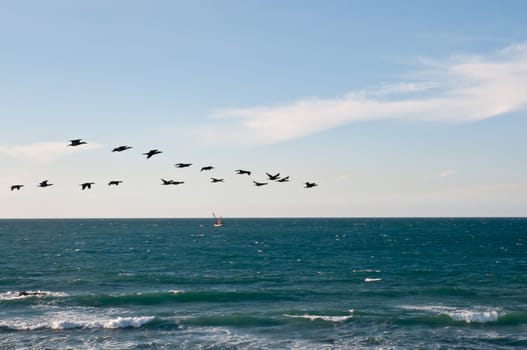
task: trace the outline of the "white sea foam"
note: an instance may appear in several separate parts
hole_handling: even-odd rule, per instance
[[[352,270],[353,273],[380,273],[381,271],[382,270],[374,269],[359,269],[357,270]]]
[[[506,314],[501,308],[481,307],[475,307],[470,309],[466,309],[446,306],[433,305],[431,306],[404,306],[403,308],[410,310],[416,310],[423,311],[440,315],[445,315],[456,321],[460,321],[468,323],[484,323],[497,321],[502,316]]]
[[[365,277],[364,282],[378,282],[383,280],[380,278],[366,278]]]
[[[121,277],[130,277],[135,276],[135,273],[119,273],[118,276]]]
[[[220,327],[192,328],[181,329],[178,333],[178,344],[177,348],[192,349],[282,349],[309,350],[347,349],[362,350],[369,350],[373,348],[380,349],[389,349],[396,348],[380,335],[375,337],[368,335],[347,335],[341,338],[332,336],[325,337],[323,334],[320,338],[312,339],[303,339],[296,337],[271,337],[263,335],[251,334],[237,330]]]
[[[88,320],[69,321],[67,320],[59,320],[52,323],[50,328],[56,330],[78,328],[86,328],[90,329],[95,328],[114,329],[121,328],[138,328],[151,321],[156,317],[153,316],[145,316],[141,317],[120,317],[108,319]]]
[[[287,342],[274,340],[254,334],[245,334],[234,330],[221,327],[207,327],[205,328],[192,328],[184,329],[179,332],[180,340],[179,345],[183,348],[193,349],[197,348],[202,349],[217,348],[240,349],[255,349],[278,348],[293,348]],[[293,347],[296,349],[306,349],[309,347]]]
[[[312,315],[308,314],[298,315],[284,314],[284,316],[292,318],[299,318],[308,319],[312,321],[316,320],[320,320],[330,322],[343,322],[349,319],[353,318],[353,314],[354,310],[349,310],[350,315],[335,316],[329,315]]]
[[[63,292],[59,292],[43,291],[39,290],[35,291],[27,290],[29,291],[14,291],[0,292],[0,300],[16,300],[30,298],[54,297],[64,297],[69,295]]]
[[[348,344],[335,347],[334,343],[329,346],[322,345],[318,342],[304,339],[284,339],[274,338],[253,334],[242,333],[238,331],[221,327],[208,327],[206,328],[194,328],[184,329],[179,332],[180,346],[186,349],[217,349],[291,349],[302,350],[325,349],[335,349],[333,348],[345,349],[349,348]],[[358,346],[353,349],[360,349]]]
[[[101,315],[66,312],[54,312],[46,315],[29,319],[10,319],[0,320],[0,327],[3,327],[15,330],[26,330],[49,329],[56,330],[79,329],[107,329],[130,328],[138,328],[151,321],[156,317],[152,316],[130,317],[114,317],[107,315]]]

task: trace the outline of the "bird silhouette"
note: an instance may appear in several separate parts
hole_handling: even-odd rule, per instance
[[[147,156],[146,159],[148,159],[155,155],[162,153],[163,152],[156,149],[152,149],[154,150],[151,150],[145,153],[142,154]]]
[[[23,187],[25,186],[23,185],[11,185],[10,190],[11,188],[11,192],[12,191],[16,189],[18,191]]]
[[[277,180],[277,182],[281,182],[281,183],[285,182],[289,182],[289,176],[285,176],[287,177],[284,177],[280,179]]]
[[[205,171],[209,171],[215,168],[212,166],[205,166],[201,168],[200,172]]]
[[[89,189],[91,189],[91,186],[96,183],[92,182],[86,182],[81,184],[80,185],[82,190]]]
[[[178,168],[182,168],[189,167],[193,164],[191,163],[177,163],[174,165]]]
[[[245,174],[250,176],[251,175],[251,171],[240,169],[238,169],[234,171],[238,174]]]
[[[124,146],[120,146],[113,149],[112,152],[120,152],[133,148],[130,146],[122,145]]]
[[[70,140],[70,144],[67,146],[78,146],[83,144],[87,144],[87,142],[83,141],[81,140],[83,139],[72,139],[74,140]]]
[[[278,180],[280,175],[280,173],[278,173],[274,175],[272,175],[268,173],[266,173],[268,177],[269,180]]]
[[[45,181],[41,181],[38,186],[39,187],[43,188],[48,187],[54,185],[47,182],[50,180],[43,180]]]
[[[313,182],[305,182],[305,184],[304,188],[312,188],[318,186],[318,184]]]
[[[161,179],[162,182],[161,185],[177,185],[185,183],[182,181],[166,180],[162,178]]]
[[[269,184],[265,182],[258,182],[253,180],[253,184],[254,182],[255,186],[259,187],[262,186]]]
[[[113,180],[108,182],[108,186],[112,186],[113,185],[117,186],[124,181],[118,180]]]
[[[224,182],[224,179],[222,178],[217,178],[211,177],[211,182],[213,183]]]

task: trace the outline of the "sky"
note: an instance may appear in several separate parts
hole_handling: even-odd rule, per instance
[[[210,217],[212,212],[225,217],[416,217],[527,216],[527,2],[523,1],[304,1],[120,1],[33,1],[5,0],[0,2],[0,218],[81,218]],[[290,176],[288,183],[268,181],[266,172]],[[161,178],[186,182],[178,186],[161,186]],[[164,152],[147,160],[142,153],[156,148]],[[79,137],[88,143],[77,147],[66,146]],[[110,151],[121,144],[134,148],[120,153]],[[91,190],[81,191],[82,182],[95,182]],[[38,189],[39,181],[47,180],[55,185]],[[252,170],[251,176],[235,174],[236,169]],[[189,168],[175,168],[177,162],[193,163]],[[109,180],[123,180],[119,186],[108,187]],[[318,183],[317,188],[303,188],[306,181]],[[210,177],[225,178],[223,183],[210,183]],[[24,184],[20,191],[10,191],[13,184]],[[208,164],[215,167],[212,171],[199,171]],[[252,180],[270,183],[259,188]]]

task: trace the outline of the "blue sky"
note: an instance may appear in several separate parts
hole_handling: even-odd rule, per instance
[[[213,211],[227,217],[242,216],[521,216],[527,215],[526,113],[527,103],[527,4],[523,1],[509,1],[504,4],[492,1],[82,1],[4,1],[0,3],[0,188],[0,217],[207,217]],[[291,176],[291,182],[255,188],[250,180],[265,181],[265,171]],[[160,186],[160,178],[186,181],[183,186]],[[148,161],[140,154],[156,147],[164,152]],[[84,138],[89,144],[74,148],[65,146],[74,138]],[[233,174],[238,167],[253,170],[252,178]],[[134,147],[118,155],[110,149],[125,143]],[[80,182],[95,181],[92,191],[80,191]],[[56,185],[45,190],[35,186],[46,178]],[[105,184],[113,178],[125,181],[116,189]],[[302,188],[305,181],[316,181],[320,186],[309,190]],[[225,177],[224,184],[210,184],[210,176]],[[176,162],[193,162],[191,168],[175,169]],[[217,167],[210,173],[200,173],[199,168],[209,164]],[[10,192],[10,185],[25,184],[21,191]]]

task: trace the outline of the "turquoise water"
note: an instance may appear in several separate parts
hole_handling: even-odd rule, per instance
[[[289,349],[514,349],[527,348],[527,219],[226,219],[224,227],[214,228],[209,219],[142,220],[0,220],[0,349]]]

